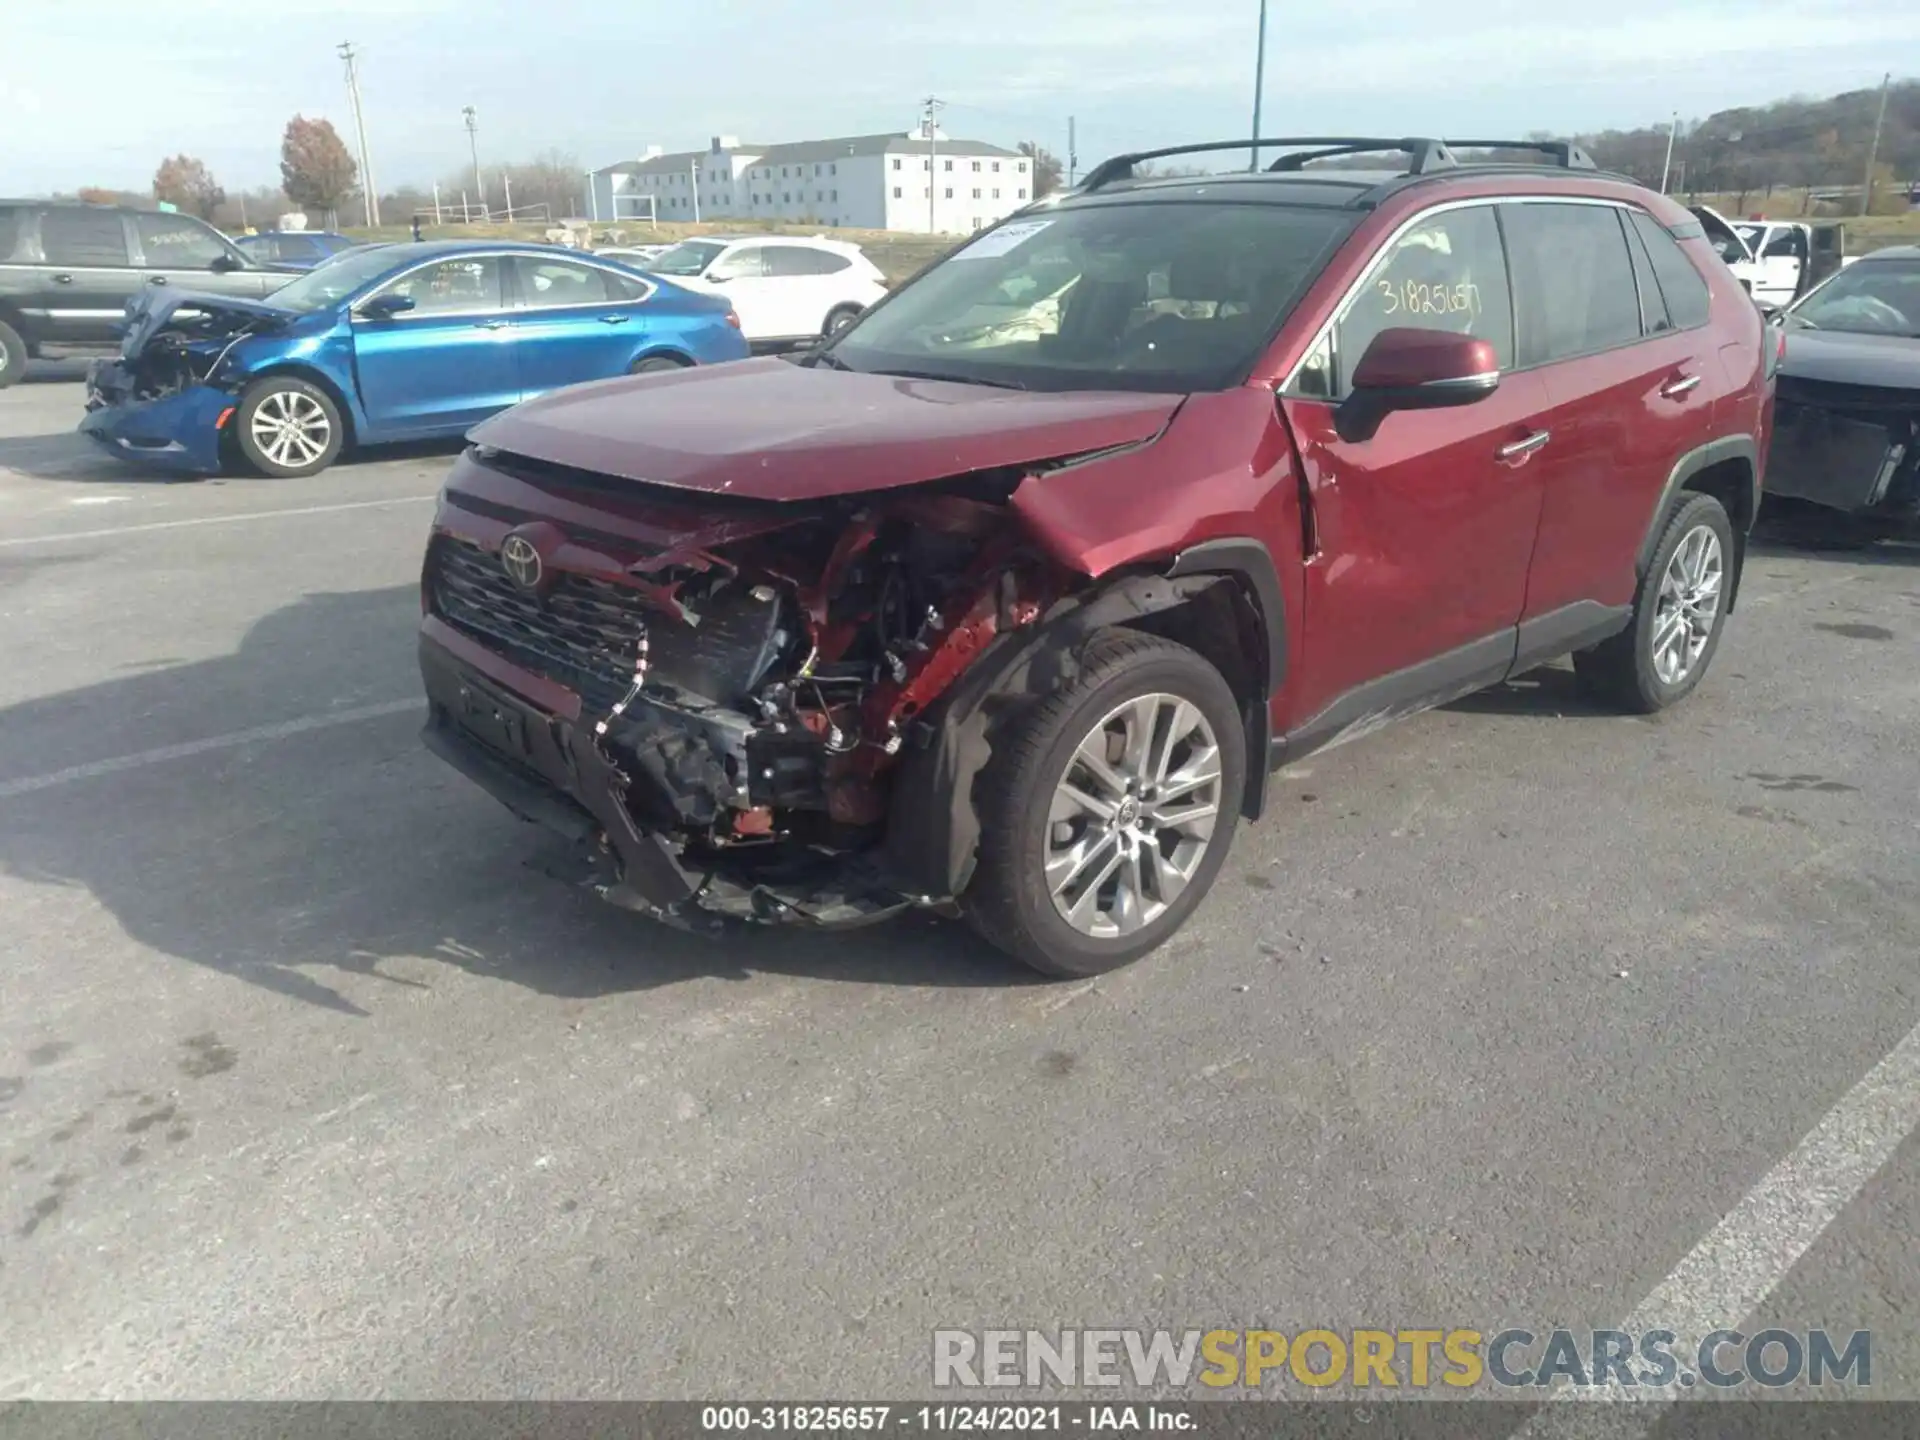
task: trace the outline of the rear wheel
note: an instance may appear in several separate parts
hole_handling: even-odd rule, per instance
[[[1719,501],[1710,495],[1692,494],[1671,515],[1637,591],[1632,624],[1622,632],[1574,657],[1576,673],[1584,688],[1604,702],[1632,712],[1649,714],[1678,702],[1696,687],[1712,659],[1724,624],[1726,597],[1732,587],[1735,550],[1731,522]]]
[[[629,369],[629,374],[661,373],[686,368],[685,362],[669,356],[652,356],[636,361]]]
[[[250,465],[269,478],[294,478],[318,473],[338,456],[344,440],[344,427],[338,407],[323,388],[293,376],[268,376],[249,387],[244,393],[233,421],[239,448]]]
[[[822,335],[824,339],[831,340],[848,328],[858,319],[861,312],[858,306],[838,306],[828,314],[823,324]]]
[[[17,331],[4,322],[0,322],[0,389],[4,389],[22,379],[25,373],[28,356],[26,344]]]
[[[964,901],[975,928],[999,948],[1050,975],[1083,977],[1119,968],[1159,946],[1182,925],[1216,879],[1231,843],[1247,765],[1243,724],[1235,697],[1218,671],[1194,651],[1158,636],[1113,630],[1090,648],[1078,679],[1040,703],[1001,740],[982,780],[980,861]]]

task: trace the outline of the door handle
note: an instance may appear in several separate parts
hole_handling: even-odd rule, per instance
[[[1504,464],[1517,464],[1544,447],[1550,440],[1550,431],[1541,430],[1532,433],[1523,438],[1501,446],[1497,452],[1497,459]]]
[[[605,315],[600,317],[601,323],[611,325],[618,325],[627,323],[630,317],[623,315],[614,314],[616,315]]]
[[[475,328],[490,330],[497,330],[505,328],[509,322],[499,319],[477,321]]]
[[[65,285],[73,283],[73,276],[68,273],[58,273],[51,276],[52,280],[56,283]]]
[[[147,284],[160,286],[168,284],[168,278],[164,276],[153,276],[148,279]]]
[[[1701,383],[1701,377],[1697,375],[1689,375],[1677,378],[1662,386],[1659,393],[1665,398],[1678,398],[1689,393]]]

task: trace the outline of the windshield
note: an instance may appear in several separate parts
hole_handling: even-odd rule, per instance
[[[273,292],[269,298],[274,306],[309,314],[336,304],[397,267],[397,258],[384,247],[369,247],[364,250],[344,252]]]
[[[1806,297],[1788,313],[1790,322],[1811,328],[1871,334],[1885,334],[1920,338],[1920,260],[1876,261],[1865,259],[1846,267]]]
[[[710,241],[690,240],[673,246],[655,258],[647,267],[654,273],[670,276],[696,276],[703,272],[716,256],[725,248],[723,244]]]
[[[826,353],[845,368],[1047,390],[1114,389],[1184,392],[1236,385],[1357,217],[1334,209],[1197,201],[1095,205],[1018,218],[983,234],[858,322]]]

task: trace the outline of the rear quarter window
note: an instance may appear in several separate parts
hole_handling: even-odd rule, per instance
[[[42,213],[40,226],[42,252],[48,264],[84,267],[126,267],[131,263],[121,214],[117,211],[54,207]]]
[[[25,259],[24,255],[20,253],[26,227],[22,224],[23,212],[16,207],[0,207],[0,263]]]

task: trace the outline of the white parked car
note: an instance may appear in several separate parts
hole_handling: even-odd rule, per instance
[[[820,238],[770,236],[700,237],[684,240],[644,267],[685,287],[723,295],[732,302],[746,338],[758,347],[771,348],[835,334],[886,293],[885,277],[854,244]]]
[[[610,258],[643,270],[650,268],[651,262],[672,248],[670,244],[644,244],[646,245],[602,247],[592,252],[596,255]]]

